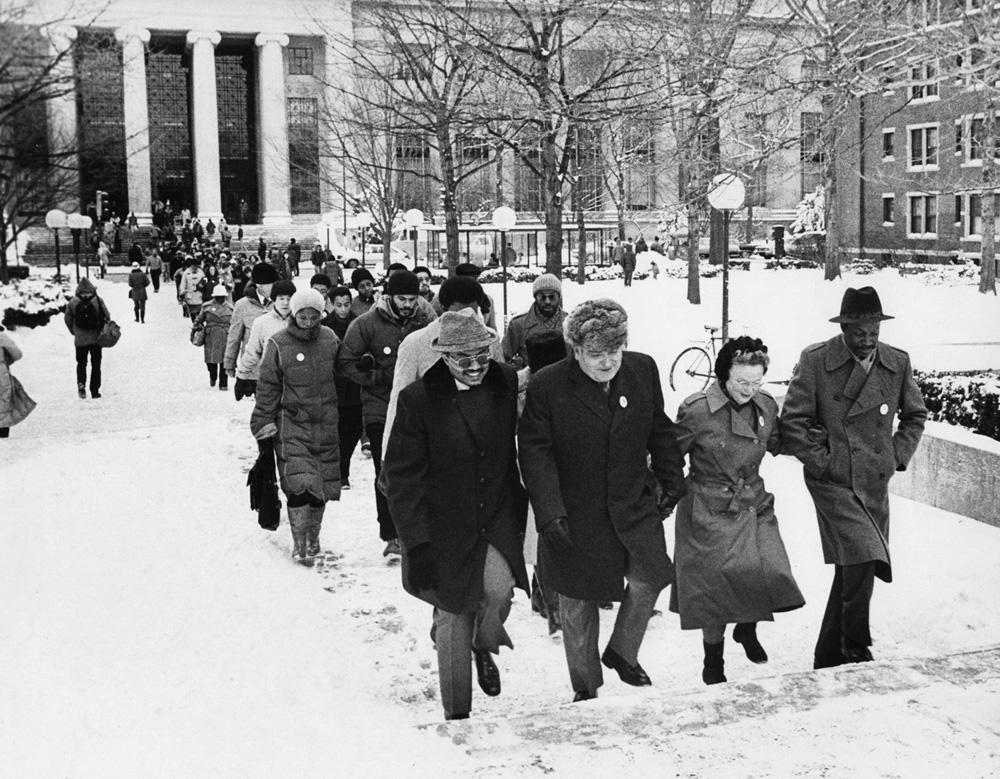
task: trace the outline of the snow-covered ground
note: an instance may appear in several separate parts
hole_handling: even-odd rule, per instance
[[[866,687],[855,696],[800,705],[778,675],[810,672],[812,649],[832,571],[823,565],[813,510],[796,464],[787,458],[767,459],[765,470],[795,573],[808,603],[759,630],[771,663],[754,667],[729,642],[726,684],[708,690],[700,683],[701,633],[681,631],[663,596],[640,655],[655,687],[636,691],[609,674],[598,701],[573,706],[562,647],[518,593],[508,626],[517,650],[499,655],[504,693],[494,700],[475,692],[473,721],[441,725],[435,658],[428,635],[431,608],[402,592],[398,567],[383,561],[374,513],[371,462],[356,455],[350,491],[328,509],[321,541],[328,554],[313,571],[291,564],[289,531],[263,532],[248,508],[244,476],[257,450],[248,432],[249,403],[209,388],[200,350],[192,346],[170,287],[151,297],[146,325],[133,324],[125,283],[108,279],[97,286],[125,331],[119,346],[105,352],[103,399],[76,398],[71,338],[58,319],[46,328],[11,333],[26,355],[13,369],[40,406],[0,444],[0,733],[0,767],[8,777],[209,776],[560,775],[594,776],[624,769],[636,775],[990,776],[1000,773],[1000,684],[995,680],[968,691],[941,685],[874,696]],[[733,332],[759,335],[771,346],[773,379],[787,379],[801,347],[837,332],[830,322],[846,286],[876,285],[887,313],[882,338],[911,352],[919,369],[983,368],[1000,366],[1000,303],[967,287],[930,286],[887,272],[825,284],[817,271],[751,272],[732,274]],[[873,619],[877,659],[923,658],[1000,644],[1000,529],[894,497],[892,542],[895,582],[876,585]],[[624,289],[619,281],[563,286],[567,308],[587,297],[614,296],[632,315],[631,347],[654,354],[665,377],[675,354],[719,319],[720,280],[702,279],[703,306],[685,303],[685,282],[660,278]],[[658,703],[691,700],[690,721],[731,700],[755,699],[751,681],[790,700],[786,708],[747,707],[697,729],[688,722],[658,739],[627,717]],[[552,733],[531,743],[506,740],[504,724],[528,715]],[[510,285],[511,312],[525,309],[529,285]],[[602,634],[607,637],[613,612],[604,612]],[[670,413],[681,398],[667,394]],[[501,288],[488,289],[500,305]]]

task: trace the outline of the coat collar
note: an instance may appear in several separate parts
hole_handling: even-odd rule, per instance
[[[856,363],[856,359],[844,342],[842,336],[838,334],[826,342],[827,347],[824,362],[825,369],[831,372],[837,370],[849,361]],[[894,349],[880,341],[876,346],[876,354],[872,369],[874,370],[876,364],[880,364],[892,372],[901,371],[902,365],[898,355]]]
[[[705,391],[706,399],[710,413],[715,414],[721,409],[728,408],[728,412],[731,418],[731,430],[734,434],[751,438],[757,438],[759,433],[750,428],[741,414],[737,412],[730,399],[724,391],[720,382],[715,379]],[[760,400],[760,392],[758,391],[749,402],[754,408],[754,413],[763,421],[766,417],[765,410]]]
[[[423,379],[428,389],[432,392],[449,396],[456,396],[459,391],[455,384],[455,380],[443,359],[439,358],[424,374]],[[495,392],[504,393],[506,388],[501,369],[495,360],[491,360],[490,367],[481,386],[485,387]]]

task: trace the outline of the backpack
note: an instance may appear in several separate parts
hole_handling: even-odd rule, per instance
[[[74,325],[76,329],[91,331],[100,330],[103,322],[103,317],[100,308],[100,299],[96,297],[91,300],[80,299],[78,304],[74,312]]]

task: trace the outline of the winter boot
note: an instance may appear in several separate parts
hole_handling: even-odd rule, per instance
[[[78,383],[78,396],[82,399],[86,399],[86,388],[84,383]]]
[[[308,552],[308,536],[311,523],[311,507],[307,506],[288,507],[288,517],[293,540],[293,559],[301,565],[312,566],[314,561],[313,557]]]
[[[310,507],[310,513],[311,521],[307,535],[307,554],[312,557],[317,556],[320,552],[320,545],[319,538],[324,510],[324,507]]]
[[[738,623],[734,629],[733,634],[733,639],[738,643],[742,645],[748,659],[755,664],[762,664],[767,663],[768,659],[766,652],[758,640],[756,633],[756,623]]]
[[[707,685],[711,685],[726,682],[727,680],[724,674],[724,640],[716,644],[703,643],[705,657],[702,675],[703,682]]]

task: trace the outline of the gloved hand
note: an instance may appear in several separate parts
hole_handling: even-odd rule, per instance
[[[560,516],[551,520],[541,528],[541,532],[544,537],[551,545],[553,550],[560,551],[565,551],[573,547],[573,542],[570,533],[566,517]]]
[[[277,429],[276,424],[272,422],[273,423],[268,423],[259,429],[254,435],[257,440],[261,440],[274,437],[277,433]]]
[[[674,510],[678,499],[665,493],[658,502],[657,507],[662,520],[669,517]]]
[[[437,589],[440,582],[439,572],[431,551],[431,546],[429,542],[424,542],[408,550],[406,555],[408,566],[408,572],[407,576],[410,586],[417,591]]]
[[[369,354],[366,354],[357,360],[356,364],[356,368],[361,371],[369,371],[373,369],[375,365],[375,361],[373,355]]]
[[[251,379],[244,379],[236,378],[234,386],[234,392],[235,398],[238,402],[244,397],[254,396],[256,389],[256,381]]]

